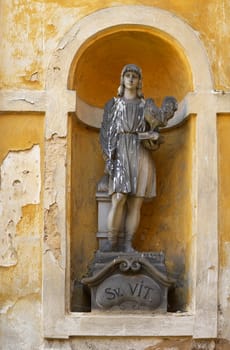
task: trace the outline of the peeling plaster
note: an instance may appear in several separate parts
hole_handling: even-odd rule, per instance
[[[74,350],[121,350],[119,349],[126,350],[145,350],[149,349],[149,346],[159,343],[159,339],[155,338],[156,339],[150,338],[142,338],[142,339],[135,337],[129,338],[131,337],[120,337],[116,338],[112,337],[94,337],[90,338],[84,337],[78,337],[80,338],[75,338],[67,340],[45,340],[43,346],[40,350]]]
[[[40,148],[38,145],[34,145],[30,150],[18,151],[10,151],[4,160],[0,168],[1,183],[0,184],[0,262],[0,266],[12,266],[17,264],[17,246],[15,238],[18,230],[16,228],[22,216],[22,207],[31,204],[38,204],[40,201],[41,177],[40,172]]]
[[[170,339],[164,340],[155,346],[152,346],[145,349],[146,350],[215,350],[215,341],[213,340],[194,340],[190,338],[191,339],[176,339],[174,340]]]
[[[45,252],[51,250],[51,251],[56,259],[58,260],[61,254],[61,237],[59,231],[58,233],[58,228],[56,222],[57,217],[58,213],[58,207],[56,203],[55,203],[51,205],[49,209],[45,211],[45,235],[44,240],[46,244]]]
[[[23,9],[28,17],[21,20],[17,19],[18,25],[14,26],[14,20],[9,15],[5,15],[5,20],[11,31],[10,36],[3,35],[3,55],[4,62],[3,69],[6,71],[3,76],[3,86],[15,86],[19,85],[18,77],[20,77],[19,73],[23,71],[23,67],[28,65],[32,66],[26,76],[28,79],[22,83],[20,80],[21,85],[32,86],[31,82],[36,82],[39,76],[41,81],[40,83],[43,87],[42,79],[44,72],[44,64],[47,60],[53,47],[55,47],[58,40],[67,29],[71,26],[72,22],[75,23],[75,16],[77,19],[77,8],[70,9],[71,12],[68,19],[66,9],[63,15],[63,9],[67,1],[53,1],[54,4],[47,4],[53,2],[47,0],[46,4],[41,4],[38,0],[38,5],[39,17],[36,12],[31,13]],[[7,259],[11,260],[11,265],[3,265],[10,266],[17,264],[17,247],[15,239],[16,229],[19,220],[22,214],[20,209],[23,207],[24,189],[25,185],[17,172],[9,187],[1,186],[0,191],[0,260],[1,258],[1,250],[6,246]],[[221,26],[219,30],[219,35],[224,43],[225,38],[230,38],[227,34],[227,27],[225,15],[221,21],[221,16],[215,16],[219,22],[213,22],[213,25],[208,26],[207,22],[212,23],[210,19],[212,18],[217,9],[210,7],[210,12],[206,22],[198,19],[194,22],[195,16],[199,15],[197,10],[202,16],[202,4],[195,12],[183,2],[178,1],[173,5],[178,7],[178,11],[182,15],[189,12],[189,16],[183,16],[190,22],[193,20],[193,27],[202,31],[203,27],[203,36],[210,54],[212,63],[218,55],[219,61],[214,65],[216,76],[217,85],[221,88],[224,83],[228,84],[227,65],[223,63],[227,60],[227,55],[222,53],[215,49],[215,42],[219,43],[220,48],[225,47],[227,51],[227,45],[221,45],[220,40],[212,40],[208,41],[213,32],[218,30],[217,24],[223,23],[223,26],[226,30],[226,35],[221,35]],[[56,196],[60,198],[63,193],[63,189],[53,185],[59,182],[56,180],[62,175],[62,171],[65,160],[64,149],[61,144],[57,148],[57,152],[63,151],[58,159],[58,164],[54,164],[52,154],[53,148],[49,146],[50,158],[47,159],[47,167],[49,167],[47,175],[47,179],[51,181],[48,190],[50,190],[50,196],[48,196],[46,218],[47,227],[54,228],[54,230],[50,237],[46,237],[53,254],[58,257],[59,249],[60,230],[58,220],[58,216],[61,209],[60,203],[60,199],[57,198],[57,202],[51,200],[56,200]],[[5,328],[5,342],[11,342],[12,348],[23,346],[23,350],[31,348],[31,345],[26,344],[29,338],[34,341],[34,345],[38,348],[38,341],[36,342],[33,331],[39,332],[38,322],[35,323],[35,314],[38,318],[40,304],[37,309],[33,309],[34,302],[30,304],[23,304],[20,310],[22,310],[20,314],[16,310],[17,320],[17,333],[15,330],[16,326],[10,328],[11,324],[9,321]],[[88,339],[83,347],[78,347],[78,341],[74,346],[74,340],[63,341],[62,346],[60,341],[55,342],[48,348],[57,349],[97,349],[97,342],[98,341],[102,343],[98,345],[98,349],[115,349],[115,345],[111,345],[111,339],[105,338],[102,340],[98,337],[100,339],[92,341]],[[222,320],[226,322],[225,333],[229,335],[227,331],[229,316],[229,289],[226,290],[226,285],[229,285],[229,268],[221,269],[221,295],[225,312]],[[53,12],[53,18],[55,22],[55,27],[58,31],[53,39],[49,40],[47,33],[43,29],[44,25],[43,20],[50,19],[51,9]],[[31,36],[25,43],[26,47],[23,51],[20,47],[23,41],[23,35],[29,33],[24,28],[27,23],[27,30],[30,24],[27,18],[34,16],[32,22],[36,28],[37,36]],[[124,348],[128,350],[135,350],[137,343],[132,343],[123,337],[117,349]],[[87,11],[92,10],[96,7],[96,3],[88,5],[87,1],[82,1],[82,16],[87,14]],[[214,349],[213,341],[204,343],[197,343],[196,349],[206,349],[210,350]],[[14,162],[10,162],[12,166],[7,168],[9,171],[3,175],[4,182],[8,176],[15,173]],[[25,337],[25,309],[28,309],[27,317],[30,327],[28,334],[29,336]],[[33,63],[32,58],[34,53],[34,57],[38,60],[42,55],[36,54],[42,46],[44,60]],[[71,36],[66,42],[62,42],[59,50],[63,49],[72,41]],[[16,2],[17,6],[13,8],[16,15],[21,4],[18,0]],[[31,175],[27,168],[21,172],[25,177]],[[223,15],[228,11],[224,9],[225,3],[227,8],[227,0],[222,2]],[[141,350],[145,341],[143,338],[137,348]],[[37,43],[38,48],[30,46],[30,42],[33,38],[33,45]],[[165,350],[174,350],[177,348],[173,345],[172,347],[166,347]],[[34,104],[34,102],[27,101],[25,98],[20,100],[30,104]],[[159,6],[168,7],[169,5],[163,2]],[[52,177],[50,173],[55,168],[55,176]],[[5,214],[7,218],[2,224],[1,220]],[[40,77],[35,70],[40,67]],[[18,64],[14,65],[8,63],[15,62],[16,57]],[[8,9],[9,14],[12,9],[13,3]],[[207,29],[211,27],[213,31],[210,34]],[[37,29],[37,23],[42,23],[39,27],[39,32]],[[98,7],[102,6],[101,2],[97,1]],[[54,67],[53,70],[60,70],[60,67]],[[31,197],[35,196],[35,192],[31,192]],[[40,20],[41,15],[44,17],[45,12],[45,19]],[[213,270],[213,265],[210,265],[209,269]],[[20,336],[23,343],[19,342],[19,336]],[[15,156],[21,152],[14,152]],[[63,5],[58,8],[58,3]],[[11,50],[14,50],[13,55],[11,55]],[[179,4],[182,4],[182,11]],[[48,164],[50,159],[52,164]],[[124,1],[128,4],[129,0]],[[89,10],[87,6],[91,6]],[[7,28],[4,24],[3,28]],[[198,30],[197,33],[201,36]],[[2,173],[2,167],[0,173]]]
[[[57,134],[53,134],[51,138],[46,141],[46,153],[45,166],[46,170],[45,177],[45,185],[46,195],[44,200],[45,214],[45,234],[44,238],[45,246],[45,253],[50,251],[55,259],[61,267],[63,257],[61,250],[61,232],[64,232],[65,228],[65,217],[63,218],[64,211],[63,210],[63,198],[65,198],[65,186],[60,186],[63,182],[63,178],[65,178],[66,156],[66,151],[67,141],[65,137],[58,137]]]
[[[49,209],[52,204],[56,203],[58,198],[65,198],[61,195],[64,189],[59,186],[60,185],[56,185],[63,182],[59,181],[61,176],[64,176],[63,170],[65,166],[66,162],[66,146],[67,142],[65,137],[59,137],[54,133],[51,138],[46,141],[46,153],[45,166],[46,170],[45,181],[45,188],[46,192],[45,205],[44,205],[46,209]]]

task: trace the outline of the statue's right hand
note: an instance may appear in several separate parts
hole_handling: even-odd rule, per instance
[[[105,169],[105,173],[111,175],[113,174],[114,166],[113,161],[111,159],[107,159],[106,162]]]

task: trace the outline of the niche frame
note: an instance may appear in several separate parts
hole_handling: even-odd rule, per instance
[[[213,82],[208,58],[204,47],[196,32],[185,22],[171,13],[157,8],[145,6],[116,6],[95,12],[83,18],[65,35],[52,55],[47,72],[46,80],[45,169],[44,204],[45,216],[44,220],[46,231],[49,219],[58,230],[60,241],[60,254],[57,260],[51,249],[44,244],[43,265],[43,318],[44,336],[48,338],[68,338],[72,336],[188,336],[195,338],[217,338],[218,257],[217,200],[217,146],[216,125],[217,97],[213,92]],[[191,68],[195,93],[190,91],[185,98],[187,107],[185,115],[196,114],[196,142],[193,172],[193,220],[194,262],[193,267],[194,287],[192,293],[193,306],[191,312],[160,315],[140,314],[136,315],[130,314],[71,313],[69,308],[70,298],[70,282],[68,198],[70,191],[67,160],[68,146],[67,140],[68,132],[68,114],[76,111],[76,92],[68,89],[68,79],[71,65],[78,50],[89,38],[113,27],[127,25],[147,26],[166,34],[174,39],[183,50]],[[54,204],[57,210],[53,213]],[[204,246],[205,250],[197,248]]]

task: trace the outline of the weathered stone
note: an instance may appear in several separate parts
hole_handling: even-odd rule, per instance
[[[119,274],[114,274],[101,283],[97,289],[95,300],[95,304],[100,306],[105,309],[114,307],[122,310],[127,310],[131,308],[133,310],[137,309],[139,310],[144,309],[157,310],[161,304],[162,300],[162,293],[161,289],[158,284],[147,276],[141,274],[137,276],[126,276]]]
[[[193,340],[192,346],[191,350],[214,350],[216,349],[215,345],[215,341],[213,340]]]
[[[148,346],[159,343],[159,339],[150,337],[145,338],[131,337],[116,337],[110,336],[112,337],[84,337],[72,338],[68,340],[46,340],[40,350],[101,350],[145,350]]]
[[[148,347],[144,350],[191,350],[192,343],[192,339],[176,339],[174,340],[168,339],[164,340],[163,340],[156,345]]]
[[[160,313],[167,311],[167,295],[168,289],[175,281],[168,279],[164,262],[164,257],[163,253],[116,253],[112,252],[108,253],[97,252],[95,258],[90,267],[90,276],[81,281],[91,288],[91,296],[92,310],[144,310],[149,310]]]
[[[228,340],[223,339],[219,339],[217,340],[216,341],[216,346],[215,350],[229,350],[230,348],[230,341]]]
[[[46,251],[50,249],[54,256],[57,260],[60,258],[61,252],[61,239],[60,234],[58,231],[57,223],[56,221],[58,213],[58,208],[56,203],[55,203],[50,206],[50,207],[45,213],[45,230],[44,228],[45,234],[44,239],[46,246],[47,244]]]

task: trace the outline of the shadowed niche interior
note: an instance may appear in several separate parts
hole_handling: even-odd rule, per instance
[[[77,52],[69,74],[69,89],[75,90],[80,99],[92,106],[102,108],[107,101],[117,94],[117,89],[119,85],[121,69],[125,64],[132,63],[136,64],[142,68],[144,96],[153,98],[159,107],[164,96],[171,95],[176,97],[179,102],[193,89],[192,75],[188,62],[182,49],[175,40],[161,32],[148,27],[130,26],[121,26],[99,33],[85,42],[83,46]],[[134,240],[134,248],[141,251],[163,251],[166,256],[166,264],[170,276],[179,280],[176,287],[169,297],[169,304],[168,311],[172,312],[189,310],[191,301],[189,287],[192,273],[190,266],[192,241],[191,236],[192,211],[191,206],[192,170],[193,151],[195,142],[195,117],[191,116],[182,126],[164,132],[165,142],[158,151],[152,153],[156,165],[157,181],[157,196],[154,200],[143,205],[140,225]],[[89,296],[81,283],[81,279],[87,274],[88,266],[97,248],[97,212],[96,193],[97,183],[104,173],[104,163],[99,142],[99,130],[90,127],[79,121],[76,115],[72,114],[69,117],[69,145],[71,194],[69,200],[70,216],[70,248],[71,256],[70,261],[72,294],[71,305],[71,310],[76,312],[90,311],[90,300]]]

